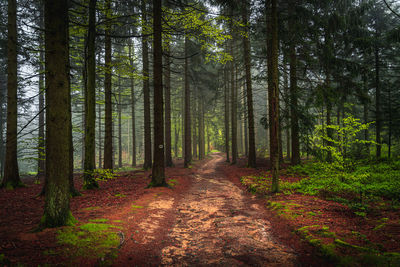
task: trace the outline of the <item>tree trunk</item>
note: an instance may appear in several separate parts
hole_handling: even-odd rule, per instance
[[[113,135],[112,112],[112,103],[111,99],[112,95],[112,69],[111,54],[112,50],[111,43],[111,38],[110,34],[111,30],[111,21],[108,20],[106,23],[105,38],[105,76],[104,80],[105,100],[105,125],[104,148],[104,169],[113,169]],[[111,17],[111,0],[106,0],[106,9],[107,17]]]
[[[39,42],[41,50],[39,54],[40,61],[39,66],[39,112],[40,112],[39,116],[38,143],[38,165],[37,178],[45,177],[45,122],[44,124],[45,118],[45,101],[44,96],[45,92],[44,77],[44,54],[43,50],[44,44],[43,40],[44,34],[42,34]],[[43,6],[39,6],[40,10],[39,27],[43,29],[44,27],[44,17]],[[2,136],[2,130],[0,133]]]
[[[171,69],[171,64],[170,59],[168,54],[166,57],[165,55],[165,71],[164,75],[165,81],[165,148],[166,166],[168,167],[172,167],[173,165],[171,149],[171,79],[170,81],[171,74],[170,67]],[[170,53],[170,44],[168,40],[166,43],[166,49],[167,54]]]
[[[198,135],[199,143],[199,159],[204,159],[205,157],[205,147],[204,128],[204,110],[203,97],[200,95],[198,99],[199,103],[198,104],[198,117],[199,137]]]
[[[365,96],[365,98],[363,104],[363,120],[364,124],[368,123],[368,112],[370,101],[369,102],[368,87],[368,79],[366,73],[366,71],[364,71],[362,76],[363,78],[363,89]],[[369,157],[370,155],[370,146],[367,142],[365,145],[366,156]],[[365,131],[364,129],[364,139],[365,141],[369,140],[369,132],[367,128]]]
[[[72,100],[70,84],[71,84],[70,77],[71,79],[70,72],[70,65],[69,49],[69,45],[67,44],[66,46],[67,50],[65,54],[66,56],[67,67],[68,89],[69,93],[68,94],[68,114],[69,116],[68,120],[69,126],[68,136],[69,134],[68,140],[69,138],[69,173],[68,175],[70,194],[72,197],[79,196],[81,195],[79,191],[75,189],[74,182],[74,149],[73,145],[72,122]],[[68,26],[66,32],[67,30],[67,35],[69,38],[69,26]],[[69,25],[68,14],[66,23]],[[45,185],[47,181],[45,179]],[[46,188],[43,189],[46,190]]]
[[[132,78],[130,79],[131,93],[131,118],[132,130],[131,128],[132,134],[132,159],[131,166],[134,167],[136,166],[136,127],[135,122],[136,118],[135,111],[135,103],[136,105],[135,96],[134,79]],[[134,47],[130,38],[129,49],[129,54],[130,64],[133,69],[133,67]]]
[[[188,168],[191,163],[192,159],[191,142],[191,128],[190,107],[190,94],[189,79],[189,75],[188,71],[189,65],[188,53],[189,45],[188,43],[189,41],[187,36],[185,36],[185,51],[184,74],[184,108],[185,106],[184,113],[184,168]]]
[[[98,105],[98,168],[101,168],[102,164],[102,144],[101,146],[102,141],[102,137],[101,132],[102,134],[101,121],[102,114],[101,111],[101,105]]]
[[[294,11],[295,4],[293,3],[289,9],[289,30],[291,34],[293,42],[290,42],[289,49],[290,78],[290,111],[291,133],[291,142],[292,140],[291,148],[292,154],[291,163],[294,165],[300,164],[301,159],[300,158],[299,127],[298,118],[297,110],[298,112],[298,104],[297,100],[298,96],[297,77],[297,65],[296,44],[294,41],[297,34],[295,28],[296,23],[295,10]]]
[[[255,168],[256,166],[256,160],[255,137],[254,122],[253,99],[252,89],[251,66],[251,59],[250,54],[251,50],[249,33],[248,26],[248,16],[249,10],[247,5],[247,1],[244,1],[245,5],[242,9],[242,19],[245,26],[245,30],[247,37],[243,37],[244,59],[245,68],[246,88],[246,94],[248,126],[248,167]]]
[[[375,98],[376,120],[376,140],[375,140],[377,144],[376,147],[376,157],[378,160],[381,156],[381,130],[382,124],[380,106],[381,91],[380,86],[380,67],[379,48],[376,44],[375,47],[375,83],[376,89],[375,94]]]
[[[87,88],[85,96],[85,147],[84,170],[84,182],[83,189],[89,189],[98,188],[98,183],[94,178],[93,171],[95,168],[95,146],[96,148],[95,139],[96,105],[96,62],[95,57],[96,11],[96,0],[90,0],[89,5],[89,25],[87,41],[88,52],[87,55]]]
[[[237,99],[236,94],[235,73],[235,65],[234,58],[232,62],[231,60],[231,74],[231,125],[232,123],[231,131],[232,141],[231,139],[232,151],[232,160],[231,164],[236,164],[237,162],[237,154],[238,156],[237,147]],[[233,40],[231,40],[230,45],[230,51],[231,55],[234,55]]]
[[[244,138],[244,153],[247,158],[249,155],[249,146],[248,137],[249,139],[248,130],[248,122],[247,107],[247,101],[246,97],[247,93],[246,90],[247,86],[243,86],[242,90],[243,98],[243,120]]]
[[[46,97],[47,101],[46,124],[46,175],[48,180],[45,191],[45,199],[44,214],[40,223],[40,228],[49,227],[56,227],[71,224],[73,218],[69,208],[70,198],[70,184],[69,180],[70,170],[70,143],[71,131],[70,124],[71,118],[69,100],[70,94],[69,75],[68,56],[68,14],[68,0],[63,0],[55,1],[45,0],[45,25],[46,33],[45,37],[46,77]]]
[[[121,168],[122,168],[123,164],[122,153],[122,96],[121,81],[121,77],[122,76],[118,75],[118,101],[117,105],[118,113],[118,167]]]
[[[278,78],[278,33],[277,0],[267,0],[267,10],[271,7],[270,16],[267,15],[267,52],[268,60],[267,58],[268,70],[268,92],[269,114],[269,119],[270,151],[270,156],[272,179],[271,192],[275,193],[279,191],[279,135],[279,101]]]
[[[389,111],[388,118],[389,123],[388,128],[388,158],[391,158],[391,154],[392,138],[392,128],[393,124],[392,119],[392,108],[391,89],[389,85],[388,90],[388,113]]]
[[[230,150],[229,143],[229,90],[228,83],[229,85],[227,70],[225,67],[224,72],[224,105],[225,117],[224,115],[225,128],[224,132],[225,136],[225,146],[226,158],[226,162],[230,162],[229,151]]]
[[[2,88],[0,88],[0,130],[0,177],[1,181],[3,179],[4,161],[4,145],[3,147],[4,141],[3,137],[4,123],[4,118],[3,113],[4,115],[3,106],[5,96],[3,95]]]
[[[164,130],[163,97],[163,91],[162,74],[163,70],[162,59],[162,28],[161,17],[162,15],[161,0],[153,0],[153,21],[154,41],[153,45],[154,55],[153,67],[154,87],[154,103],[153,107],[154,111],[154,161],[152,169],[152,179],[149,186],[166,186],[165,175],[165,165],[164,142]]]
[[[290,98],[288,81],[287,68],[286,57],[284,54],[283,67],[283,84],[284,88],[285,104],[285,121],[286,149],[286,158],[287,160],[291,160],[291,147],[290,128],[291,127],[290,120],[289,116],[290,114]]]
[[[197,132],[196,122],[197,120],[197,116],[194,115],[198,113],[197,106],[197,101],[196,103],[197,97],[197,87],[194,87],[192,107],[192,114],[194,114],[192,118],[192,141],[192,158],[197,158],[197,143],[198,143],[196,134]]]
[[[149,66],[148,43],[148,37],[144,35],[142,38],[142,53],[143,71],[143,75],[145,78],[143,81],[144,110],[144,161],[143,168],[146,170],[152,168],[152,159],[151,136],[151,127],[150,104],[150,97],[149,74]],[[146,1],[142,0],[141,4],[142,18],[142,24],[147,26],[147,14]],[[145,30],[141,30],[143,34],[146,34]]]
[[[8,31],[7,54],[7,71],[8,75],[7,82],[7,118],[6,141],[6,152],[4,176],[1,187],[12,188],[18,187],[22,185],[19,174],[17,155],[17,119],[18,115],[17,110],[17,38],[16,9],[17,11],[16,0],[8,0]]]

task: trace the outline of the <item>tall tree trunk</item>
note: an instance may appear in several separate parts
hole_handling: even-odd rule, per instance
[[[96,62],[95,57],[96,11],[96,0],[90,0],[89,5],[89,24],[87,42],[88,51],[87,56],[87,84],[85,98],[85,147],[84,170],[84,182],[83,189],[89,189],[98,188],[98,183],[94,178],[93,171],[95,168],[95,151],[96,143],[95,145],[96,100]]]
[[[150,97],[149,74],[149,68],[148,37],[145,35],[143,35],[142,40],[142,53],[143,71],[143,75],[145,78],[143,81],[144,110],[144,161],[143,168],[146,170],[152,168],[152,159],[151,136],[151,126],[150,103]],[[142,24],[147,26],[147,14],[146,1],[142,0],[141,4],[142,18]],[[143,34],[147,34],[144,29],[142,31]]]
[[[375,140],[377,144],[376,147],[376,157],[378,160],[381,156],[381,129],[382,125],[381,114],[380,105],[381,105],[380,101],[381,97],[380,80],[380,67],[379,48],[377,44],[376,43],[374,52],[375,54],[375,88],[376,86],[375,95],[375,106],[376,112],[375,110],[376,120],[376,140]]]
[[[79,196],[81,195],[79,191],[75,189],[74,182],[74,149],[73,145],[72,122],[72,99],[70,83],[71,85],[70,77],[71,79],[70,73],[70,69],[71,63],[70,65],[69,49],[69,45],[67,44],[66,48],[67,50],[65,54],[66,58],[65,61],[67,62],[67,66],[68,92],[69,90],[68,97],[68,111],[69,119],[68,117],[69,128],[68,132],[69,138],[68,136],[69,142],[69,171],[68,175],[70,194],[72,197]],[[69,26],[68,26],[66,32],[67,30],[67,39],[69,42]],[[68,14],[67,17],[66,24],[69,25]],[[45,181],[45,187],[47,182],[47,181],[47,177]],[[43,189],[46,190],[46,188]]]
[[[188,53],[189,45],[188,43],[189,41],[187,36],[185,36],[185,46],[184,79],[184,168],[188,168],[191,163],[192,159],[191,142],[191,132],[190,99],[189,75],[189,62]]]
[[[287,160],[291,160],[291,146],[290,129],[291,125],[290,124],[290,117],[289,119],[290,111],[290,98],[288,80],[287,69],[287,65],[286,56],[284,53],[283,66],[283,85],[284,89],[285,105],[285,121],[286,149],[286,158]]]
[[[46,77],[46,97],[47,101],[46,124],[46,170],[47,182],[45,192],[45,200],[44,213],[40,225],[41,228],[48,227],[56,227],[70,224],[73,219],[69,206],[70,200],[70,183],[69,179],[70,171],[70,141],[71,133],[70,122],[71,118],[69,100],[70,94],[68,56],[68,19],[68,0],[63,0],[55,1],[45,0],[45,27],[46,33],[45,37]]]
[[[122,96],[121,81],[121,77],[122,76],[118,75],[118,101],[117,105],[118,113],[118,167],[121,168],[122,168],[123,164],[122,153]]]
[[[253,99],[252,87],[251,68],[251,62],[250,51],[251,53],[250,39],[248,27],[248,16],[249,11],[247,1],[243,1],[244,5],[242,9],[242,19],[245,26],[245,30],[247,37],[243,37],[244,61],[245,66],[246,90],[248,129],[248,167],[255,168],[256,166],[256,160],[255,137],[254,122]]]
[[[44,34],[41,34],[39,43],[40,47],[40,51],[39,56],[40,60],[39,67],[39,109],[40,115],[39,113],[38,146],[38,165],[37,178],[45,177],[45,122],[44,124],[45,118],[45,101],[44,96],[45,92],[44,77],[44,54],[43,50],[44,48],[44,44],[43,40]],[[42,4],[39,8],[40,10],[39,27],[43,29],[44,27],[44,12]]]
[[[102,164],[102,134],[101,119],[102,115],[101,110],[101,105],[97,105],[98,107],[98,168],[101,168]]]
[[[134,167],[136,166],[136,125],[135,119],[136,121],[135,108],[135,103],[136,105],[135,97],[134,78],[130,78],[131,94],[131,118],[132,130],[131,128],[132,134],[132,159],[131,166]],[[130,66],[133,68],[134,47],[130,38],[129,49]]]
[[[270,16],[267,15],[267,55],[268,57],[267,61],[268,67],[268,91],[269,113],[269,119],[270,151],[270,156],[272,179],[271,192],[275,193],[279,191],[279,135],[279,101],[278,78],[278,27],[277,4],[277,0],[267,0],[267,12],[270,5]]]
[[[194,86],[192,104],[192,114],[194,114],[192,118],[192,153],[192,158],[197,158],[197,137],[196,135],[197,131],[196,122],[197,120],[197,116],[194,115],[198,113],[197,106],[197,101],[196,103],[198,91],[196,86]]]
[[[291,34],[292,38],[292,42],[290,42],[289,49],[290,79],[290,111],[291,133],[291,142],[292,140],[291,148],[292,154],[291,163],[294,165],[300,164],[300,148],[299,135],[298,110],[298,104],[297,97],[298,99],[297,72],[297,65],[296,44],[294,40],[296,40],[296,22],[295,11],[294,9],[297,1],[293,1],[289,9],[289,30]]]
[[[199,159],[204,159],[205,157],[205,147],[204,128],[204,110],[203,97],[200,95],[198,99],[199,103],[198,109],[198,117],[199,137],[198,135],[199,141]]]
[[[242,90],[243,98],[243,120],[244,138],[244,153],[247,158],[249,155],[249,147],[248,136],[249,138],[248,131],[248,124],[247,105],[247,101],[246,97],[247,93],[246,90],[247,86],[243,86]]]
[[[223,76],[224,78],[224,118],[225,126],[224,130],[225,138],[225,146],[226,158],[226,162],[230,162],[229,151],[230,150],[229,143],[229,89],[228,85],[229,83],[228,76],[228,72],[226,68],[225,67]]]
[[[237,98],[236,93],[235,72],[235,65],[234,58],[232,62],[231,60],[231,74],[231,125],[232,123],[231,131],[232,141],[231,139],[232,151],[232,160],[231,164],[236,164],[237,162],[237,157],[238,153],[237,148]],[[230,45],[230,49],[231,55],[234,55],[233,40],[231,40]]]
[[[110,37],[111,29],[111,22],[109,19],[106,23],[105,38],[105,76],[104,80],[105,100],[105,125],[104,148],[104,169],[113,169],[113,135],[112,112],[112,77],[111,54],[112,50],[111,43],[111,35]],[[106,0],[106,8],[107,18],[111,18],[111,0]]]
[[[21,186],[22,184],[20,180],[19,173],[17,155],[17,95],[17,36],[16,11],[17,9],[16,4],[16,0],[8,0],[8,31],[7,54],[7,71],[8,75],[7,82],[7,118],[6,141],[6,153],[4,177],[2,182],[1,187],[13,188]]]
[[[388,158],[391,158],[391,154],[392,138],[392,128],[393,124],[392,117],[392,108],[391,89],[389,85],[388,90],[388,113],[389,111],[388,118],[389,123],[388,128]]]
[[[175,121],[174,126],[175,124],[174,130],[175,134],[174,137],[175,135],[174,142],[174,152],[175,158],[178,158],[179,155],[178,150],[179,134],[179,130],[178,126],[180,122],[178,120],[176,115],[175,117]]]
[[[165,57],[165,71],[164,75],[165,83],[165,148],[166,166],[169,167],[173,166],[172,156],[171,149],[171,78],[170,80],[171,74],[171,70],[170,72],[171,64],[169,55],[168,55],[166,56]],[[167,54],[171,53],[170,52],[170,44],[168,40],[166,43],[166,50]]]
[[[164,142],[164,130],[163,97],[163,83],[162,78],[163,74],[162,55],[162,28],[161,17],[162,15],[161,0],[153,0],[153,19],[154,41],[153,45],[154,55],[153,67],[154,87],[154,103],[153,107],[154,111],[154,161],[152,169],[152,180],[149,186],[166,186],[165,175],[165,165]]]
[[[4,115],[3,106],[5,96],[3,94],[2,88],[0,88],[0,130],[0,177],[1,181],[3,179],[4,161],[4,145],[3,147],[4,141],[3,137],[4,123],[4,118],[3,113]]]

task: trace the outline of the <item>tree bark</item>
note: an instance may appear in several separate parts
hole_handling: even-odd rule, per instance
[[[96,0],[90,0],[89,5],[89,24],[87,42],[88,51],[87,54],[87,84],[85,98],[85,147],[84,170],[84,182],[83,189],[89,189],[98,188],[98,183],[94,178],[93,171],[95,168],[95,152],[96,143],[95,145],[96,101],[96,66],[95,57],[96,11]]]
[[[102,144],[102,133],[101,120],[102,114],[101,109],[101,105],[98,105],[98,168],[101,168],[102,164]]]
[[[45,118],[45,101],[44,96],[45,92],[44,77],[44,51],[43,53],[44,44],[43,40],[44,34],[41,34],[40,40],[40,44],[41,50],[39,54],[40,61],[39,66],[39,113],[40,111],[38,126],[39,126],[38,133],[38,165],[37,178],[45,177]],[[40,28],[44,28],[44,13],[43,7],[41,4],[39,7],[40,11],[39,26]]]
[[[191,163],[192,159],[191,142],[191,129],[190,106],[190,94],[189,79],[189,75],[188,71],[189,65],[188,53],[189,45],[188,43],[189,41],[187,36],[185,36],[185,47],[184,78],[184,108],[185,106],[184,113],[184,145],[185,143],[184,150],[184,168],[188,168]]]
[[[122,76],[118,75],[118,101],[117,105],[118,117],[118,168],[122,168],[123,164],[122,153],[122,94],[121,81],[121,77]]]
[[[142,40],[142,51],[143,73],[144,78],[143,83],[144,109],[144,161],[143,168],[146,170],[152,168],[152,159],[151,136],[151,127],[150,104],[150,97],[149,74],[149,66],[148,43],[148,37],[145,35],[143,35]],[[142,0],[141,4],[142,18],[142,24],[147,26],[147,14],[146,1]],[[146,34],[146,30],[142,30],[142,34]]]
[[[112,95],[112,81],[111,76],[112,72],[111,59],[111,54],[112,50],[111,43],[111,38],[110,34],[111,30],[111,23],[109,19],[106,23],[105,38],[105,76],[104,80],[105,100],[105,125],[104,148],[104,169],[113,169],[113,135],[112,112],[112,103],[111,99]],[[111,0],[106,0],[106,8],[107,18],[111,17]]]
[[[238,153],[237,148],[237,102],[235,76],[235,65],[234,58],[230,65],[231,67],[231,99],[231,134],[232,138],[231,142],[232,150],[232,160],[231,164],[236,164],[237,162],[237,157]],[[230,45],[230,51],[231,55],[234,55],[233,40],[231,40]]]
[[[251,52],[250,39],[248,25],[248,21],[249,11],[247,1],[244,1],[245,5],[242,9],[242,19],[245,26],[245,30],[247,37],[243,37],[244,60],[245,66],[246,90],[248,129],[248,167],[256,168],[256,160],[255,137],[254,122],[253,99],[252,87],[251,68]]]
[[[268,70],[268,91],[269,113],[269,124],[270,146],[270,156],[272,179],[271,192],[275,193],[279,191],[279,135],[279,102],[278,79],[278,31],[277,0],[267,0],[267,12],[270,5],[270,16],[267,15],[267,52],[268,60],[267,58]]]
[[[136,162],[136,124],[135,119],[136,121],[135,108],[135,103],[136,105],[135,97],[134,78],[130,78],[131,94],[131,110],[132,138],[132,159],[131,166],[134,167],[137,165]],[[133,68],[134,47],[130,38],[129,49],[130,66]]]
[[[198,90],[196,86],[194,86],[192,104],[192,114],[194,114],[192,118],[192,153],[193,151],[192,156],[193,158],[197,158],[197,144],[198,142],[196,132],[197,134],[197,129],[196,125],[197,119],[198,117],[195,115],[198,114],[197,103],[197,98]]]
[[[375,110],[376,122],[376,140],[375,140],[377,144],[376,147],[376,157],[378,160],[381,156],[381,130],[382,126],[381,113],[380,107],[381,103],[381,98],[380,77],[380,65],[379,48],[377,44],[376,43],[374,52],[375,54],[375,88],[376,86],[375,95],[375,106],[376,112]]]
[[[200,160],[205,158],[205,148],[204,129],[204,109],[203,98],[200,93],[200,95],[198,97],[198,124],[199,132],[198,136],[199,142],[199,158]]]
[[[45,199],[44,214],[40,223],[40,228],[49,227],[56,227],[70,224],[73,219],[69,206],[70,200],[70,183],[69,179],[70,171],[70,147],[71,127],[70,122],[71,118],[69,101],[70,93],[69,79],[68,27],[68,0],[63,0],[55,1],[45,0],[45,27],[46,31],[45,40],[46,76],[46,97],[47,101],[46,124],[46,171],[47,181],[45,192]]]
[[[168,167],[172,167],[173,165],[171,149],[171,78],[170,80],[171,74],[171,69],[170,71],[171,65],[171,64],[169,56],[168,54],[165,58],[165,71],[164,75],[165,83],[165,135],[165,150],[166,166]],[[166,49],[167,54],[170,53],[170,44],[168,40],[165,45],[166,45]]]
[[[290,82],[290,111],[291,133],[291,146],[292,154],[291,163],[294,165],[300,164],[300,156],[299,129],[297,109],[298,111],[298,104],[297,100],[298,96],[297,77],[297,66],[296,43],[295,44],[296,37],[296,31],[295,27],[296,23],[296,17],[294,8],[296,3],[294,0],[289,9],[289,23],[288,23],[292,41],[289,45]]]
[[[229,82],[228,77],[227,70],[225,67],[224,72],[224,110],[225,114],[224,115],[225,129],[224,134],[225,132],[225,146],[226,158],[226,162],[230,162],[229,151],[230,150],[229,143],[229,88],[228,86]]]
[[[162,78],[163,74],[162,55],[162,23],[161,25],[162,7],[161,0],[153,0],[153,20],[154,40],[153,44],[154,56],[153,62],[154,92],[154,103],[153,107],[154,113],[154,161],[152,169],[152,179],[150,185],[151,187],[158,186],[166,186],[165,175],[165,165],[164,142],[164,130],[163,97],[163,83]]]
[[[18,187],[22,185],[20,180],[17,156],[17,119],[18,115],[17,110],[17,86],[18,88],[17,79],[17,33],[16,0],[8,0],[8,31],[7,54],[7,72],[8,76],[7,83],[7,118],[6,141],[6,152],[4,176],[1,187],[12,188]]]
[[[283,69],[283,84],[284,88],[285,104],[285,113],[286,117],[285,122],[286,132],[285,130],[286,140],[286,158],[287,160],[291,160],[291,148],[290,127],[291,127],[290,120],[290,97],[288,81],[287,68],[286,60],[286,56],[284,56]]]

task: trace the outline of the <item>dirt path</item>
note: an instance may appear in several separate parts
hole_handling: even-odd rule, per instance
[[[147,247],[147,259],[157,258],[158,264],[165,265],[194,266],[204,265],[231,266],[247,265],[256,266],[294,266],[297,262],[294,252],[275,241],[271,234],[269,222],[263,218],[264,208],[258,204],[256,199],[243,191],[227,179],[220,169],[223,163],[223,157],[219,155],[213,155],[213,159],[207,162],[193,173],[193,182],[189,190],[179,197],[172,195],[155,195],[155,199],[151,200],[146,207],[147,216],[143,217],[141,221],[136,221],[136,229],[140,229],[141,235],[134,241],[138,246]],[[116,265],[123,264],[126,258],[122,255]],[[133,253],[126,250],[133,247],[128,245],[121,253]],[[160,240],[160,231],[164,231],[164,240]],[[166,224],[170,226],[167,232],[165,228]],[[144,257],[139,263],[145,261]]]

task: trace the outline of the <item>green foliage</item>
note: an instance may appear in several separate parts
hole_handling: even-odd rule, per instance
[[[99,181],[106,181],[110,179],[114,179],[117,178],[116,174],[114,173],[112,169],[95,169],[94,171],[93,169],[93,174],[96,180]]]
[[[178,181],[175,179],[170,179],[167,183],[169,186],[173,187],[178,184]]]
[[[365,217],[368,211],[370,202],[378,203],[381,198],[392,200],[392,203],[397,203],[400,199],[400,170],[400,160],[396,161],[392,161],[390,164],[385,162],[358,166],[352,171],[345,172],[336,168],[327,163],[311,163],[295,166],[288,169],[289,174],[298,172],[302,175],[307,174],[309,177],[294,183],[285,183],[285,190],[294,190],[301,193],[309,195],[321,195],[329,199],[346,205],[355,210],[355,214],[360,216]]]
[[[364,124],[358,119],[353,117],[352,115],[348,115],[348,117],[343,118],[342,125],[316,125],[315,129],[315,133],[311,141],[317,151],[317,156],[321,159],[323,159],[324,151],[329,153],[332,157],[332,162],[331,167],[343,171],[351,170],[355,164],[355,160],[357,157],[356,152],[359,151],[355,149],[356,145],[377,144],[373,141],[369,140],[361,140],[358,136],[360,132],[368,130],[368,129],[373,122]],[[330,131],[335,137],[329,135]]]

